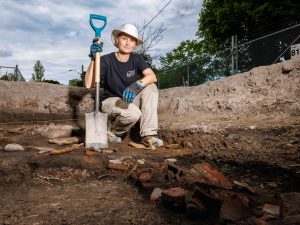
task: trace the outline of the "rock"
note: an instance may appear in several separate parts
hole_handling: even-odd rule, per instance
[[[136,143],[132,141],[131,140],[128,144],[128,145],[139,149],[143,149],[147,150],[150,148],[146,146],[145,145],[140,143]]]
[[[166,161],[164,162],[169,163],[167,162],[176,163],[177,161],[177,159],[173,158],[169,158],[164,160]]]
[[[146,164],[145,163],[145,160],[144,159],[141,159],[137,160],[138,163],[142,165]]]
[[[81,141],[80,138],[76,137],[69,137],[67,138],[59,138],[49,139],[48,142],[51,143],[61,145],[65,145],[79,143]]]
[[[283,74],[287,74],[293,70],[295,66],[296,65],[294,65],[292,60],[291,60],[287,62],[282,65],[282,72]]]
[[[109,160],[109,163],[114,164],[122,164],[122,161],[119,159],[115,159],[113,160]]]
[[[264,205],[262,210],[267,213],[274,216],[279,216],[280,212],[280,206],[278,205],[268,204],[266,204]]]
[[[102,152],[103,153],[110,154],[114,153],[114,150],[107,149],[103,149]]]
[[[254,194],[255,192],[256,194],[256,190],[244,181],[241,182],[237,181],[233,181],[233,183],[235,186],[243,188],[249,191]]]
[[[292,192],[288,193],[285,193],[281,194],[280,212],[280,216],[284,218],[290,216],[299,215],[300,213],[300,192]]]
[[[161,197],[162,189],[158,188],[155,188],[150,196],[150,200],[152,201],[156,201]]]
[[[281,220],[284,222],[281,224],[295,225],[299,225],[300,223],[299,224],[300,218],[300,214],[296,214],[298,215],[287,216],[285,219]]]
[[[9,129],[8,132],[17,134],[21,134],[27,132],[27,129],[26,129],[22,127],[18,127],[20,128]]]
[[[180,145],[178,144],[170,144],[165,146],[167,147],[165,148],[170,149],[179,149],[180,147]]]
[[[22,147],[21,145],[14,143],[10,143],[12,144],[8,144],[4,147],[4,151],[24,151],[23,145]]]
[[[37,154],[43,154],[48,152],[52,152],[50,151],[54,150],[54,148],[44,147],[32,147],[34,148],[38,150],[39,150]]]
[[[37,133],[45,137],[52,138],[70,137],[71,137],[72,133],[72,132],[74,129],[74,127],[70,125],[55,125],[53,124],[49,126],[43,126],[36,129]]]
[[[186,148],[193,149],[194,147],[192,143],[187,141],[183,141],[182,144],[184,148]]]

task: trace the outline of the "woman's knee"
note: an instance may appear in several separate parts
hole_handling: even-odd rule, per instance
[[[140,119],[141,115],[141,110],[137,107],[135,105],[131,104],[131,106],[126,110],[125,110],[121,113],[122,119],[126,124],[131,124],[135,123]]]
[[[157,84],[151,83],[153,84],[150,84],[143,89],[143,92],[156,93],[158,93],[158,89],[156,85]]]

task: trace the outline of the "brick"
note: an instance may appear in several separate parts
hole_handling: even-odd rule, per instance
[[[187,203],[186,208],[186,216],[193,219],[199,219],[204,217],[205,216],[205,212],[207,211],[206,207],[202,204],[196,204],[192,202],[188,202],[190,203]]]
[[[185,204],[185,196],[187,193],[188,192],[184,189],[179,187],[173,187],[175,188],[170,188],[166,190],[163,190],[161,194],[162,201],[167,204],[172,204],[177,206],[181,206]]]
[[[171,162],[167,162],[167,171],[169,171],[173,172],[174,175],[178,175],[180,177],[184,174],[182,170],[177,166],[173,163]]]
[[[148,170],[150,171],[142,171],[139,175],[139,176],[138,180],[142,182],[150,181],[153,175],[153,174],[152,170]]]
[[[88,150],[86,150],[85,153],[85,155],[89,156],[93,156],[97,154],[96,152]]]
[[[233,195],[225,199],[220,210],[220,218],[227,221],[238,221],[242,219],[250,216],[250,210],[247,203],[241,198],[237,195]]]
[[[213,168],[210,164],[206,163],[199,163],[201,164],[197,164],[193,165],[193,167],[191,171],[194,175],[197,174],[201,177],[202,176],[206,178],[210,183],[220,185],[224,187],[232,189],[231,188],[233,187],[233,183],[220,172]]]
[[[207,214],[213,215],[217,215],[221,206],[221,201],[218,199],[216,199],[209,194],[209,193],[204,190],[203,190],[200,188],[195,188],[193,191],[191,198],[191,202],[192,202],[198,206],[201,210]]]
[[[128,171],[128,167],[124,165],[120,164],[117,164],[109,163],[107,167],[108,169],[112,169],[124,171]]]
[[[141,182],[142,187],[147,190],[153,190],[155,188],[155,184],[148,182]]]

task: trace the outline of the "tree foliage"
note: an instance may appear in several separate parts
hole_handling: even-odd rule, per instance
[[[199,15],[197,36],[197,40],[188,40],[181,42],[179,46],[168,53],[160,59],[161,67],[158,73],[161,88],[166,86],[169,82],[170,86],[184,85],[188,76],[189,80],[189,85],[195,85],[229,75],[228,67],[230,58],[230,51],[221,51],[230,47],[232,35],[237,35],[240,42],[245,42],[258,35],[262,36],[273,31],[281,29],[300,21],[300,1],[296,0],[225,0],[204,0],[202,9]]]
[[[17,81],[17,77],[12,73],[6,73],[6,74],[0,77],[0,80],[11,81]]]
[[[33,68],[34,72],[32,75],[32,81],[37,82],[42,82],[44,78],[44,74],[45,70],[44,67],[40,61],[39,60],[37,61],[36,62]]]
[[[77,86],[82,87],[84,86],[85,74],[87,72],[82,71],[79,79],[75,79],[69,80],[69,84],[67,85],[72,86]]]
[[[49,80],[43,79],[42,82],[55,84],[59,84],[61,83],[55,80]]]
[[[293,24],[300,19],[300,2],[296,0],[230,0],[226,1],[222,0],[205,0],[198,21],[198,31],[197,33],[198,37],[204,39],[206,48],[212,51],[223,49],[226,47],[230,46],[230,37],[236,34],[241,41],[245,40],[245,41],[258,35],[262,35],[266,33],[284,28],[289,24]]]

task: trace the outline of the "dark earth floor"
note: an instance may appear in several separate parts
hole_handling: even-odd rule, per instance
[[[142,190],[131,181],[123,180],[128,172],[106,169],[108,159],[128,158],[131,163],[143,158],[147,162],[162,162],[167,158],[176,158],[178,166],[188,170],[194,164],[202,162],[208,162],[232,180],[245,181],[258,192],[250,197],[254,203],[251,217],[235,223],[224,223],[228,224],[259,224],[260,213],[254,213],[266,203],[280,205],[280,194],[288,192],[300,192],[299,167],[295,167],[299,162],[299,127],[283,127],[268,129],[244,129],[228,130],[222,133],[188,133],[188,131],[173,132],[162,131],[161,135],[167,143],[180,143],[184,140],[193,143],[193,148],[169,149],[165,148],[159,149],[155,152],[133,148],[128,146],[126,138],[122,144],[112,144],[108,147],[115,153],[97,153],[91,156],[86,155],[83,148],[61,155],[38,154],[31,146],[58,147],[48,143],[46,138],[24,133],[1,132],[0,141],[2,147],[8,143],[16,142],[25,146],[25,152],[8,152],[0,151],[0,224],[221,224],[218,220],[198,219],[188,218],[183,210],[165,206],[160,202],[150,202],[149,193]],[[278,215],[273,218],[268,218],[266,224],[282,224],[286,222]],[[290,224],[297,224],[294,218]]]

